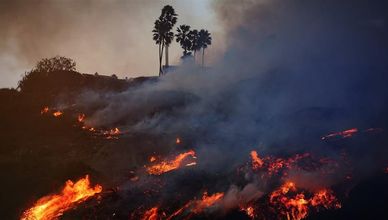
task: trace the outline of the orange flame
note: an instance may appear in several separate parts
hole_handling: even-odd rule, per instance
[[[217,202],[223,198],[224,194],[225,193],[216,193],[210,196],[209,197],[206,191],[203,195],[201,200],[196,201],[194,208],[191,210],[195,213],[199,213],[206,208],[212,206]]]
[[[342,136],[342,138],[348,138],[354,136],[352,135],[358,132],[358,129],[356,128],[352,128],[350,129],[338,132],[332,133],[329,134],[322,137],[320,138],[323,140],[328,139],[326,138],[331,138],[339,136]]]
[[[240,210],[245,212],[251,219],[254,219],[256,216],[254,208],[252,206],[248,206],[248,207],[245,208],[245,207],[240,208]]]
[[[281,214],[286,216],[288,220],[289,219],[299,220],[307,217],[309,209],[312,207],[316,207],[320,206],[328,209],[331,208],[339,208],[342,207],[330,190],[326,189],[321,190],[314,194],[310,199],[306,198],[303,193],[298,193],[294,196],[290,195],[290,191],[294,193],[298,190],[293,182],[287,182],[278,189],[274,191],[270,194],[270,203],[279,207]]]
[[[222,199],[224,195],[224,193],[216,193],[210,196],[208,196],[207,192],[204,192],[204,193],[201,199],[197,200],[192,200],[187,203],[182,207],[176,211],[167,218],[165,219],[169,220],[174,219],[178,216],[182,214],[188,208],[189,212],[196,213],[196,214],[200,213],[205,209],[214,205]],[[189,219],[187,218],[183,218],[184,219]],[[178,219],[182,219],[182,218],[178,218]]]
[[[58,110],[59,111],[55,111],[53,114],[54,117],[58,117],[62,115],[64,113],[62,112]]]
[[[44,114],[49,112],[49,108],[50,107],[46,106],[41,110],[41,114]]]
[[[150,209],[145,212],[142,218],[142,220],[155,220],[159,219],[158,216],[158,207],[154,207]]]
[[[262,159],[259,157],[257,152],[255,151],[251,151],[250,156],[251,154],[252,163],[252,167],[255,171],[256,170],[262,167],[264,163]]]
[[[151,156],[149,160],[151,162],[153,162],[157,160],[155,156]]]
[[[37,201],[33,207],[25,211],[22,216],[20,220],[48,220],[55,219],[62,215],[66,211],[72,208],[77,204],[83,202],[89,198],[102,191],[102,186],[97,185],[93,188],[90,187],[90,183],[88,174],[83,178],[74,183],[70,180],[67,181],[65,186],[60,194],[49,195],[41,198]]]
[[[182,166],[186,166],[191,165],[189,166],[196,165],[192,163],[186,164],[184,165],[183,163],[186,158],[190,156],[194,159],[196,158],[195,156],[195,152],[192,150],[189,151],[184,153],[182,153],[175,157],[175,159],[170,161],[163,161],[159,163],[147,168],[147,172],[150,174],[156,175],[160,175],[167,172],[180,168]]]

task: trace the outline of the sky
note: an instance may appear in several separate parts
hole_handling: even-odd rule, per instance
[[[178,21],[176,26],[183,24],[187,24],[197,29],[206,29],[211,32],[213,40],[212,45],[206,51],[206,60],[210,66],[224,49],[223,40],[223,31],[215,14],[212,0],[165,0],[161,1],[147,0],[82,0],[44,0],[40,1],[20,0],[0,0],[0,88],[7,87],[16,87],[18,81],[25,72],[31,70],[40,59],[52,57],[58,55],[69,57],[76,61],[78,71],[83,73],[116,74],[119,78],[158,75],[158,48],[152,39],[152,30],[154,22],[160,14],[162,7],[168,4],[174,7],[178,15]],[[174,41],[169,50],[170,54],[170,64],[178,64],[182,51],[179,45]]]

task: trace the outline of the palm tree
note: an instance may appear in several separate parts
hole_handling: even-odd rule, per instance
[[[192,43],[190,39],[190,26],[188,25],[181,25],[177,28],[176,41],[176,42],[180,43],[181,46],[184,51],[183,52],[183,57],[190,55],[192,54],[189,52],[187,52],[191,50]]]
[[[154,24],[153,35],[153,39],[159,46],[159,76],[163,73],[162,66],[163,51],[165,47],[166,49],[166,66],[168,66],[168,47],[171,43],[173,39],[174,35],[172,31],[171,31],[174,25],[176,24],[177,20],[177,15],[174,10],[172,6],[168,5],[166,5],[162,10],[160,17],[156,20]]]
[[[211,45],[211,41],[212,39],[209,32],[207,30],[201,29],[198,34],[198,40],[199,48],[202,48],[202,67],[204,67],[204,52],[208,45]]]
[[[166,5],[162,10],[161,18],[162,17],[164,17],[166,21],[168,21],[170,24],[170,30],[172,30],[173,26],[176,24],[177,20],[177,15],[173,7],[169,5]],[[168,67],[169,65],[168,48],[172,41],[174,36],[174,34],[170,31],[166,39],[166,45],[165,56],[166,54],[165,61],[165,66]]]
[[[200,48],[199,43],[199,37],[198,30],[195,29],[189,32],[189,38],[191,42],[191,46],[190,50],[193,51],[194,58],[194,62],[195,62],[196,54],[196,50],[197,52]]]

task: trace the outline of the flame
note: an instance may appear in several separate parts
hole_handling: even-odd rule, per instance
[[[79,114],[77,119],[79,123],[80,123],[84,122],[86,115],[82,113],[80,114]]]
[[[295,195],[297,189],[294,182],[285,182],[281,187],[274,191],[270,195],[270,203],[278,207],[280,214],[285,215],[289,219],[299,220],[307,217],[310,208],[315,207],[313,208],[323,207],[327,209],[332,208],[341,208],[340,204],[330,190],[326,189],[323,189],[314,194],[310,199],[306,197],[304,193],[298,193]],[[292,196],[293,193],[295,196]]]
[[[323,189],[314,194],[314,195],[310,202],[312,206],[318,206],[320,205],[326,208],[326,209],[335,208],[341,208],[341,204],[337,201],[336,197],[334,196],[332,192],[327,189]]]
[[[252,151],[250,152],[252,163],[252,169],[256,170],[262,167],[264,163],[262,159],[259,157],[257,152],[256,151]]]
[[[254,219],[256,216],[254,208],[252,206],[248,206],[248,207],[245,208],[245,207],[240,208],[240,210],[245,212],[251,219]]]
[[[151,156],[149,160],[151,162],[153,162],[157,160],[155,156]]]
[[[108,131],[104,132],[105,134],[110,135],[119,135],[120,134],[120,130],[116,127],[117,128],[111,129]]]
[[[358,130],[357,128],[352,128],[350,129],[338,132],[332,133],[329,134],[322,137],[320,138],[323,140],[328,139],[326,138],[331,138],[341,136],[343,138],[347,138],[352,137],[356,132],[357,134]]]
[[[204,192],[204,193],[201,199],[197,200],[192,200],[188,202],[183,206],[176,211],[167,218],[166,217],[167,220],[174,219],[178,216],[182,214],[188,208],[190,212],[196,214],[200,213],[207,208],[212,206],[214,205],[222,199],[224,195],[225,194],[220,192],[209,196],[207,192]],[[186,218],[183,218],[184,219],[189,219],[190,217]],[[177,219],[183,219],[179,218]]]
[[[49,108],[50,107],[46,106],[41,110],[41,114],[44,114],[49,112]]]
[[[180,138],[178,136],[176,139],[176,144],[180,144],[181,142]]]
[[[167,172],[180,168],[182,166],[184,166],[191,165],[189,166],[196,165],[191,163],[184,165],[183,164],[184,160],[188,157],[190,156],[194,159],[196,158],[195,156],[195,152],[192,150],[189,151],[184,153],[182,153],[175,157],[175,159],[170,161],[163,161],[159,163],[147,168],[147,172],[150,174],[156,175],[160,175]]]
[[[195,202],[195,205],[192,210],[195,213],[199,213],[206,208],[207,208],[214,205],[217,202],[223,198],[224,194],[225,193],[216,193],[210,196],[208,196],[207,192],[205,192],[202,197],[202,199]]]
[[[272,175],[280,172],[282,169],[287,168],[289,169],[293,167],[298,161],[302,159],[310,156],[310,154],[308,153],[301,154],[297,154],[294,156],[286,159],[280,158],[276,158],[268,156],[261,158],[259,157],[258,152],[254,150],[250,152],[252,170],[257,170],[261,169],[266,170],[268,175]]]
[[[89,198],[102,191],[102,186],[97,185],[93,188],[90,187],[90,183],[88,174],[84,178],[82,178],[75,183],[70,180],[67,181],[61,193],[62,194],[58,194],[50,195],[43,197],[37,201],[33,207],[25,211],[22,216],[20,220],[48,220],[55,219],[60,216],[66,211],[72,208],[77,204],[83,202]]]
[[[142,220],[155,220],[159,219],[158,214],[158,207],[154,207],[150,209],[145,212],[142,218]]]
[[[62,112],[58,110],[59,111],[55,111],[53,114],[54,117],[58,117],[62,115],[64,113]]]

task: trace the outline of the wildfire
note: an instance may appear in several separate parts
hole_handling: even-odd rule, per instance
[[[168,161],[163,161],[159,163],[147,168],[147,172],[150,174],[156,175],[160,175],[167,172],[180,168],[182,166],[191,166],[197,164],[192,162],[187,164],[182,163],[187,159],[185,158],[191,157],[192,159],[196,159],[195,152],[192,150],[189,151],[184,153],[182,153],[175,157],[175,159]]]
[[[142,220],[157,220],[159,219],[158,214],[158,207],[154,207],[150,209],[145,212],[142,218]]]
[[[256,171],[262,169],[262,170],[266,170],[268,175],[272,175],[277,173],[286,168],[290,169],[290,168],[294,167],[297,162],[302,159],[310,156],[310,154],[309,153],[301,154],[297,154],[294,156],[286,159],[280,158],[276,158],[268,156],[261,158],[259,156],[257,152],[258,151],[251,151],[250,153],[252,170]]]
[[[77,204],[83,202],[89,198],[102,191],[102,186],[96,185],[94,188],[90,187],[90,183],[88,174],[84,178],[82,178],[75,183],[70,180],[67,181],[61,193],[62,194],[58,194],[50,195],[43,197],[37,201],[33,207],[25,211],[22,216],[20,220],[48,220],[55,219],[62,215],[66,211],[72,208]]]
[[[261,168],[262,167],[264,163],[262,159],[259,157],[257,152],[255,151],[251,151],[250,156],[251,154],[252,165],[252,169],[256,170],[257,169]]]
[[[329,134],[322,137],[320,138],[323,140],[330,138],[341,136],[343,138],[347,138],[352,137],[356,132],[357,134],[358,130],[357,128],[352,128],[350,129],[338,132],[332,133]]]
[[[298,190],[293,182],[287,182],[278,189],[274,191],[270,194],[270,203],[275,206],[279,209],[281,214],[287,217],[287,219],[299,220],[307,217],[308,213],[310,209],[315,208],[318,210],[319,207],[323,207],[327,209],[332,208],[338,208],[342,207],[330,190],[326,189],[323,189],[313,194],[311,198],[306,198],[306,196],[303,192],[297,193]]]

